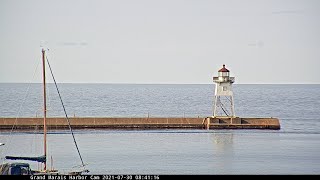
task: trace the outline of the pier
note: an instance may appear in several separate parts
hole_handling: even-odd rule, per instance
[[[275,118],[247,118],[233,117],[235,118],[227,117],[201,117],[197,118],[185,117],[167,117],[169,118],[161,117],[143,118],[117,117],[73,117],[69,118],[72,128],[77,129],[98,129],[102,128],[111,129],[272,129],[276,130],[280,129],[279,119]],[[13,128],[13,126],[17,129],[26,130],[43,129],[43,118],[29,117],[31,118],[4,118],[0,118],[0,129],[6,129],[8,130]],[[46,123],[49,130],[60,129],[64,129],[68,128],[68,123],[66,119],[61,117],[57,117],[53,118],[48,118]]]

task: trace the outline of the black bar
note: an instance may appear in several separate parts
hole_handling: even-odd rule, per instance
[[[0,175],[0,180],[7,179],[11,179],[17,177],[18,179],[27,180],[156,180],[177,179],[203,179],[212,180],[215,178],[226,178],[229,176],[242,176],[247,179],[253,178],[252,179],[256,180],[257,176],[289,176],[287,175],[253,175],[156,175],[154,174],[150,175],[150,174],[146,175],[142,174],[125,174],[103,175],[96,175],[92,174],[94,175],[19,175],[21,176]],[[320,177],[316,177],[320,175],[301,175],[303,176],[307,176],[312,179],[314,176],[316,180]],[[300,175],[293,175],[296,176],[302,176]]]

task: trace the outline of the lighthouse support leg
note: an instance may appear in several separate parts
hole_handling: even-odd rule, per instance
[[[217,113],[216,115],[217,111],[217,102],[218,96],[215,95],[214,102],[213,115],[213,117],[216,117]]]
[[[232,117],[235,117],[234,106],[234,101],[233,96],[229,96],[231,97],[231,113]]]

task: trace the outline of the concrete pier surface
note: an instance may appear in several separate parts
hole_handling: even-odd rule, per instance
[[[151,118],[143,117],[138,117],[73,117],[70,120],[71,127],[75,129],[84,128],[98,128],[121,129],[126,129],[130,128],[139,129],[179,129],[183,128],[188,129],[272,129],[276,130],[280,129],[280,123],[278,118],[252,118],[230,117],[201,117],[197,118],[185,117],[167,117],[169,118],[161,117],[149,117]],[[2,117],[0,120],[0,129],[13,129],[13,125],[15,129],[42,129],[43,125],[43,118],[33,117],[35,118],[8,118]],[[46,118],[48,130],[53,129],[63,129],[68,128],[68,123],[66,119],[67,118],[59,117]]]

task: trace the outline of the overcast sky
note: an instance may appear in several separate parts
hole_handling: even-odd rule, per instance
[[[0,82],[41,82],[41,45],[49,48],[48,54],[57,82],[89,83],[212,83],[212,76],[216,76],[223,63],[236,78],[236,83],[244,84],[249,83],[320,83],[320,0],[314,0],[135,0],[78,0],[74,1],[58,0],[51,1],[35,0],[0,0]],[[32,78],[35,71],[36,77]]]

